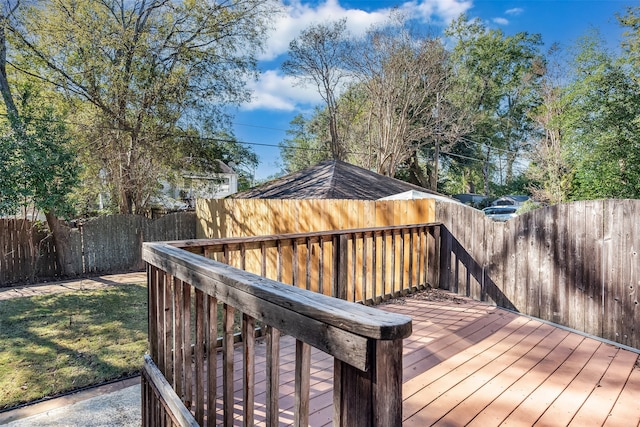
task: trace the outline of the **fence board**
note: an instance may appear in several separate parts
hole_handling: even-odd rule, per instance
[[[70,234],[71,260],[79,274],[89,274],[136,270],[142,270],[141,247],[143,241],[183,240],[195,238],[196,219],[195,212],[170,214],[155,220],[133,215],[112,215],[95,218],[80,224],[79,228],[72,228]],[[38,279],[49,279],[59,276],[60,269],[57,263],[52,239],[48,238],[48,229],[34,228],[31,242],[28,228],[34,226],[33,222],[13,219],[0,219],[0,287],[29,282]]]
[[[540,209],[520,216],[505,223],[490,223],[481,212],[464,206],[437,202],[435,220],[443,223],[447,230],[443,231],[440,286],[461,294],[468,292],[468,276],[463,272],[485,265],[484,279],[488,297],[498,305],[570,327],[633,347],[640,348],[640,318],[637,287],[640,286],[638,250],[640,246],[640,231],[637,226],[640,209],[640,200],[598,200],[572,203]],[[472,287],[471,296],[478,298]],[[488,227],[483,235],[482,226]]]

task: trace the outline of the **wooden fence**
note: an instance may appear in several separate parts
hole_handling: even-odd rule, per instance
[[[441,247],[441,270],[440,287],[481,300],[489,300],[500,306],[579,330],[636,348],[640,348],[640,256],[640,200],[599,200],[578,202],[539,209],[503,223],[490,221],[479,211],[464,206],[438,202],[436,206],[436,219],[443,224]]]
[[[159,219],[153,220],[138,215],[112,215],[100,217],[79,223],[77,228],[71,229],[71,244],[77,271],[87,274],[136,270],[142,270],[144,266],[141,256],[142,241],[156,241],[189,239],[195,237],[196,219],[195,212],[169,214]],[[32,281],[38,279],[49,279],[59,276],[60,271],[56,262],[54,248],[46,227],[34,229],[31,239],[27,228],[33,225],[30,221],[7,219],[0,219],[0,286],[5,286]]]
[[[37,224],[27,220],[17,219],[0,219],[0,286],[18,282],[28,282],[37,276],[46,277],[53,277],[57,275],[58,271],[51,242],[47,239],[48,231]]]
[[[430,199],[408,200],[378,201],[350,200],[291,200],[269,199],[221,199],[219,200],[198,200],[196,207],[198,219],[197,233],[198,238],[221,238],[287,234],[292,233],[303,233],[319,231],[356,229],[386,226],[429,223],[434,221],[435,209],[435,201]]]

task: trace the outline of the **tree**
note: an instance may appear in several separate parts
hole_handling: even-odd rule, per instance
[[[263,46],[269,19],[276,10],[275,2],[258,0],[194,1],[149,0],[121,1],[57,0],[25,5],[9,24],[12,40],[23,55],[15,58],[14,65],[25,74],[35,75],[63,92],[79,117],[83,118],[90,126],[76,129],[76,133],[93,142],[85,160],[94,164],[90,169],[101,171],[121,213],[143,211],[164,170],[179,167],[185,161],[179,154],[188,151],[181,146],[194,139],[183,138],[191,127],[223,129],[225,125],[224,105],[247,100],[246,79],[254,75],[256,50]]]
[[[561,52],[559,46],[554,44],[550,49],[547,55],[547,68],[540,87],[541,105],[531,112],[533,118],[544,132],[536,142],[531,153],[531,164],[527,171],[527,176],[536,183],[530,188],[534,200],[550,204],[559,204],[568,200],[572,176],[571,167],[567,154],[566,130],[563,121],[567,108],[563,100],[564,89],[563,82],[566,78],[566,74],[563,70],[561,63],[565,63],[564,58],[558,58]]]
[[[288,58],[281,66],[285,74],[296,77],[301,84],[311,83],[316,85],[318,92],[326,104],[330,137],[330,147],[333,158],[339,160],[346,160],[346,150],[338,128],[338,92],[347,77],[347,73],[344,66],[346,57],[349,52],[347,39],[346,18],[332,23],[313,25],[302,31],[299,37],[293,40],[289,45]]]
[[[626,60],[635,54],[630,52],[618,59],[612,55],[597,32],[593,32],[579,40],[578,51],[574,61],[574,79],[568,87],[564,99],[566,110],[564,117],[566,125],[568,146],[574,174],[570,196],[574,200],[618,197],[623,198],[640,198],[640,113],[640,84],[634,75],[633,63]],[[620,22],[634,22],[633,16],[629,15]],[[628,38],[624,45],[630,47],[636,43]],[[628,33],[627,38],[634,36]]]
[[[27,210],[44,212],[55,247],[57,260],[63,275],[73,275],[78,274],[71,259],[70,230],[60,219],[60,215],[69,217],[73,211],[69,195],[78,182],[79,166],[64,123],[55,114],[50,106],[44,104],[37,91],[29,84],[25,83],[18,90],[17,103],[10,88],[5,94],[7,111],[7,118],[0,142],[0,215],[13,215],[20,213],[23,218],[28,218]],[[34,261],[38,259],[38,247],[32,247]],[[32,233],[36,222],[32,222],[27,232]],[[27,227],[26,220],[22,226]],[[35,275],[35,264],[32,271]]]
[[[394,17],[389,23],[372,29],[353,51],[350,61],[350,66],[366,96],[365,112],[368,141],[376,160],[376,170],[383,175],[394,176],[400,165],[414,155],[417,149],[428,144],[436,144],[440,141],[455,139],[455,135],[460,133],[461,117],[454,105],[449,102],[446,96],[450,84],[447,53],[440,39],[429,37],[415,37],[403,17]]]
[[[285,173],[292,173],[306,168],[329,158],[331,154],[330,150],[321,148],[317,135],[313,130],[313,121],[306,121],[302,114],[297,114],[290,123],[291,127],[286,133],[288,137],[279,144],[281,156]],[[321,112],[317,111],[315,116],[320,116]]]
[[[5,2],[0,12],[0,90],[5,108],[7,120],[3,136],[0,140],[0,214],[11,215],[22,209],[25,218],[27,207],[44,211],[56,251],[57,260],[63,275],[73,275],[77,273],[71,260],[70,229],[59,219],[58,213],[69,213],[68,195],[76,184],[79,167],[75,160],[75,154],[68,143],[68,136],[64,125],[48,105],[43,105],[38,87],[24,81],[18,90],[20,103],[16,101],[7,69],[8,57],[7,31],[20,3]],[[33,259],[37,259],[37,249],[32,247],[34,254]],[[31,234],[33,230],[33,224],[27,231]]]
[[[500,30],[489,29],[477,19],[471,21],[465,14],[456,19],[444,33],[456,41],[452,54],[452,60],[456,75],[462,84],[458,86],[462,91],[459,98],[464,98],[476,111],[474,131],[466,135],[465,143],[475,145],[475,153],[472,157],[484,160],[476,163],[482,170],[485,194],[489,194],[490,182],[495,169],[494,162],[500,164],[504,155],[506,165],[504,172],[498,171],[500,176],[504,175],[506,183],[514,178],[514,164],[522,152],[528,150],[528,142],[536,129],[528,112],[540,103],[537,91],[540,79],[544,72],[544,61],[539,51],[542,37],[538,34],[518,33],[512,36],[507,36]]]

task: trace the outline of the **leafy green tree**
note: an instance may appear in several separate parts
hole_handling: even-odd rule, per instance
[[[627,60],[633,53],[619,59],[612,55],[597,32],[593,32],[579,40],[578,51],[574,61],[574,79],[567,89],[564,101],[567,107],[564,117],[567,129],[567,136],[574,175],[570,197],[574,199],[619,198],[640,198],[640,84],[634,75],[633,60]],[[629,48],[635,44],[632,34],[627,34],[626,44]],[[634,22],[633,9],[621,22]]]
[[[7,91],[6,96],[10,101],[5,105],[8,111],[0,139],[0,215],[20,215],[25,219],[31,211],[34,217],[39,212],[44,212],[56,249],[56,256],[63,275],[74,275],[78,273],[71,261],[69,228],[60,220],[60,215],[69,218],[73,215],[73,205],[70,194],[78,182],[79,165],[65,125],[49,105],[45,105],[37,90],[29,82],[18,87],[16,99],[12,90]],[[34,263],[38,256],[38,247],[31,247]],[[32,222],[26,232],[32,233],[36,222]],[[31,271],[35,275],[35,264]],[[28,222],[24,222],[22,226],[27,227]]]
[[[64,93],[77,116],[91,126],[74,130],[92,148],[80,151],[93,172],[100,171],[121,213],[143,211],[150,196],[156,189],[158,180],[167,169],[175,170],[186,160],[179,155],[186,151],[180,146],[195,139],[183,138],[187,129],[195,125],[201,132],[207,128],[222,129],[226,126],[225,105],[246,100],[249,95],[244,82],[255,74],[255,54],[263,45],[270,19],[277,10],[276,2],[259,0],[193,1],[150,0],[122,1],[59,0],[24,4],[7,23],[13,45],[22,53],[15,56],[14,64],[22,72],[36,76]]]
[[[459,83],[457,98],[466,100],[475,110],[474,128],[461,143],[474,146],[472,158],[481,159],[475,166],[482,170],[485,194],[489,194],[491,180],[495,174],[504,174],[506,183],[514,178],[514,164],[521,154],[529,148],[528,143],[537,128],[528,113],[540,103],[538,91],[540,79],[545,70],[543,57],[539,51],[542,42],[539,34],[518,33],[511,36],[505,35],[501,30],[489,29],[479,19],[471,20],[465,15],[461,15],[444,33],[456,42],[450,57]],[[500,164],[503,155],[506,166],[502,172],[495,166]]]
[[[314,122],[305,120],[303,115],[299,114],[294,117],[290,123],[291,127],[286,132],[288,137],[279,143],[281,157],[283,164],[284,173],[292,173],[306,168],[324,160],[331,158],[331,152],[328,147],[323,147],[313,129]],[[316,110],[316,121],[322,116],[322,110]]]

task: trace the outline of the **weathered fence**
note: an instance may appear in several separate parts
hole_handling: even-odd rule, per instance
[[[313,232],[318,231],[355,229],[398,225],[430,223],[434,221],[435,201],[431,199],[379,201],[355,200],[310,200],[252,199],[221,199],[217,200],[198,200],[196,207],[198,219],[197,238],[216,238],[241,237]]]
[[[411,334],[411,319],[283,284],[212,260],[166,244],[144,243],[144,258],[148,265],[150,356],[144,359],[142,417],[144,426],[169,425],[235,425],[234,417],[241,416],[243,425],[254,425],[257,406],[267,426],[280,425],[280,335],[288,335],[296,339],[293,425],[309,425],[309,400],[311,379],[311,346],[334,357],[333,398],[334,413],[333,426],[397,426],[401,425],[402,387],[402,340]],[[243,350],[241,390],[234,386],[234,324],[236,312],[240,312]],[[255,329],[257,321],[266,328],[266,374],[259,386],[256,377],[256,360]],[[222,339],[221,357],[217,356],[219,335]],[[217,384],[218,368],[222,371],[222,386]]]
[[[11,283],[31,281],[35,276],[54,277],[58,271],[51,242],[47,239],[48,231],[41,228],[38,224],[31,221],[20,219],[0,219],[0,286]]]
[[[482,300],[490,300],[500,306],[579,330],[633,347],[640,348],[640,258],[638,254],[640,247],[640,200],[600,200],[577,202],[538,209],[503,223],[490,221],[479,211],[463,206],[438,202],[436,206],[436,219],[444,224],[441,244],[440,287]]]
[[[157,241],[195,238],[196,219],[195,212],[169,214],[159,219],[153,220],[138,215],[112,215],[100,217],[81,222],[71,230],[71,244],[75,269],[83,274],[89,274],[135,270],[142,270],[144,266],[141,256],[142,241]],[[45,226],[22,220],[0,219],[0,287],[40,279],[49,279],[59,276],[60,270],[57,264],[52,240],[47,238],[48,232]],[[34,226],[33,234],[27,229]]]

